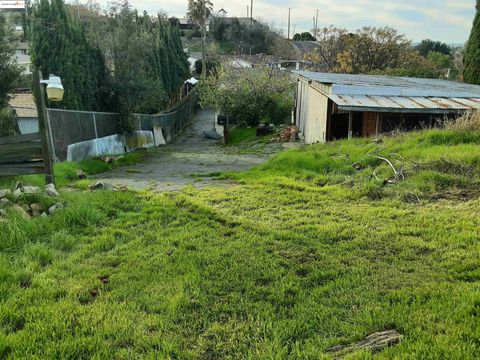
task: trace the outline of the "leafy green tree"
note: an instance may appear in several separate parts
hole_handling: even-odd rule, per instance
[[[12,34],[10,26],[7,23],[4,15],[0,12],[0,95],[0,136],[6,136],[13,135],[17,132],[18,128],[15,121],[15,115],[13,111],[7,107],[10,99],[10,95],[14,92],[15,87],[20,77],[21,73],[20,67],[16,64],[14,54],[14,49],[12,45]]]
[[[356,74],[360,73],[384,75],[438,78],[456,78],[459,72],[458,67],[455,63],[453,56],[446,53],[449,48],[445,44],[426,41],[424,49],[427,55],[422,55],[416,48],[411,46],[411,42],[403,35],[391,28],[374,28],[369,27],[358,30],[354,33],[350,33],[345,29],[330,27],[319,31],[317,43],[319,47],[304,58],[312,63],[312,68],[318,71],[351,73]],[[442,52],[430,50],[438,47]],[[443,48],[444,44],[448,49]]]
[[[208,61],[207,59],[207,75],[209,76],[216,72],[216,70],[220,65],[220,63],[216,60],[209,59]],[[202,67],[203,65],[202,60],[197,60],[195,63],[195,72],[198,76],[199,75],[202,73]]]
[[[477,0],[476,5],[476,10],[477,10],[472,29],[470,37],[468,41],[465,53],[464,60],[464,64],[465,66],[463,75],[465,82],[476,84],[480,84],[480,0]]]
[[[287,74],[278,70],[265,67],[250,69],[240,69],[233,67],[223,67],[215,74],[207,78],[199,85],[200,103],[203,108],[214,107],[240,122],[250,126],[257,126],[260,122],[269,123],[284,123],[291,112],[294,102],[294,86],[292,78]]]
[[[394,29],[387,27],[381,28],[369,27],[365,27],[352,34],[348,34],[344,40],[346,45],[345,50],[337,55],[337,65],[338,71],[348,73],[367,73],[372,71],[398,67],[399,60],[402,54],[406,52],[411,46],[410,42],[405,36],[400,34]]]
[[[202,69],[202,77],[206,77],[206,41],[208,20],[212,12],[213,8],[213,4],[208,0],[189,0],[188,7],[188,11],[187,16],[199,26],[202,32],[202,60],[203,64]]]
[[[119,126],[119,132],[133,132],[132,113],[154,112],[158,109],[159,105],[165,103],[166,95],[163,81],[159,73],[154,70],[154,55],[152,49],[154,41],[154,35],[151,29],[152,23],[149,17],[141,16],[125,2],[117,7],[112,8],[109,19],[112,42],[108,45],[113,55],[113,64],[114,70],[113,83],[115,96],[118,104],[118,110],[121,114],[121,120]]]
[[[381,75],[399,76],[423,78],[435,78],[450,79],[458,77],[458,70],[456,69],[451,56],[436,52],[430,52],[427,57],[423,57],[417,50],[413,50],[413,49],[402,54],[399,63],[396,67],[370,71],[370,74]]]
[[[10,98],[10,94],[14,91],[17,82],[21,74],[21,68],[16,64],[14,54],[14,48],[12,45],[12,33],[10,28],[7,23],[4,15],[0,12],[0,91],[0,109],[3,109],[8,106],[8,102]]]
[[[281,37],[277,35],[268,26],[257,21],[250,22],[243,19],[233,18],[234,19],[218,17],[212,21],[210,27],[215,38],[221,42],[222,46],[222,50],[228,53],[259,54],[270,54],[274,52],[277,40]],[[292,46],[287,42],[289,49]],[[289,54],[284,56],[288,58]]]
[[[416,50],[424,57],[426,57],[432,52],[440,53],[446,55],[451,56],[451,54],[452,50],[450,46],[446,44],[439,41],[433,41],[429,39],[424,39],[426,40],[423,40],[417,45],[413,48]]]
[[[316,41],[316,38],[309,32],[305,32],[301,33],[298,33],[294,35],[293,40],[296,41]]]

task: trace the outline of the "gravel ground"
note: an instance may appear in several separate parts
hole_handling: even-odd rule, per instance
[[[281,144],[271,144],[258,146],[254,153],[245,154],[244,148],[240,151],[227,147],[216,141],[207,139],[203,135],[204,131],[212,129],[214,121],[215,113],[209,110],[199,112],[183,135],[179,137],[175,143],[155,150],[146,157],[145,161],[134,166],[118,168],[110,172],[104,173],[95,178],[95,180],[115,185],[121,184],[133,189],[150,189],[156,191],[176,191],[190,185],[201,188],[207,186],[228,186],[232,184],[227,181],[211,178],[212,173],[227,171],[244,171],[261,164],[268,160],[272,155],[281,150]]]

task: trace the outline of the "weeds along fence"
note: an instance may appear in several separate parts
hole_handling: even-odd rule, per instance
[[[70,145],[107,137],[117,135],[118,131],[119,114],[114,113],[89,112],[54,109],[48,109],[47,113],[50,126],[50,135],[55,161],[63,161],[67,160],[67,152]],[[134,115],[134,131],[148,131],[153,132],[155,127],[160,127],[167,143],[172,142],[177,136],[181,134],[192,118],[198,107],[198,95],[193,91],[190,95],[185,98],[174,107],[163,113],[155,115],[137,114]]]

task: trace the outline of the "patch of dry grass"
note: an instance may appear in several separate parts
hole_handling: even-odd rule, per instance
[[[446,127],[448,130],[467,131],[480,131],[480,111],[475,112],[471,112],[467,113],[458,119],[447,124]]]

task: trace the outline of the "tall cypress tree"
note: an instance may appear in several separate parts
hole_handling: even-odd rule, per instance
[[[95,48],[88,42],[83,24],[75,17],[70,15],[65,6],[63,0],[41,0],[33,5],[33,15],[29,22],[30,26],[30,42],[32,62],[35,68],[41,70],[45,76],[53,73],[61,77],[65,92],[63,102],[49,104],[49,106],[78,110],[108,110],[107,104],[98,97],[112,92],[105,88],[106,80],[107,71],[103,57],[98,54],[99,50]]]
[[[480,0],[477,0],[476,5],[476,15],[474,21],[473,26],[470,37],[468,41],[465,53],[464,59],[464,63],[465,67],[463,76],[465,81],[469,83],[476,84],[480,84]]]

